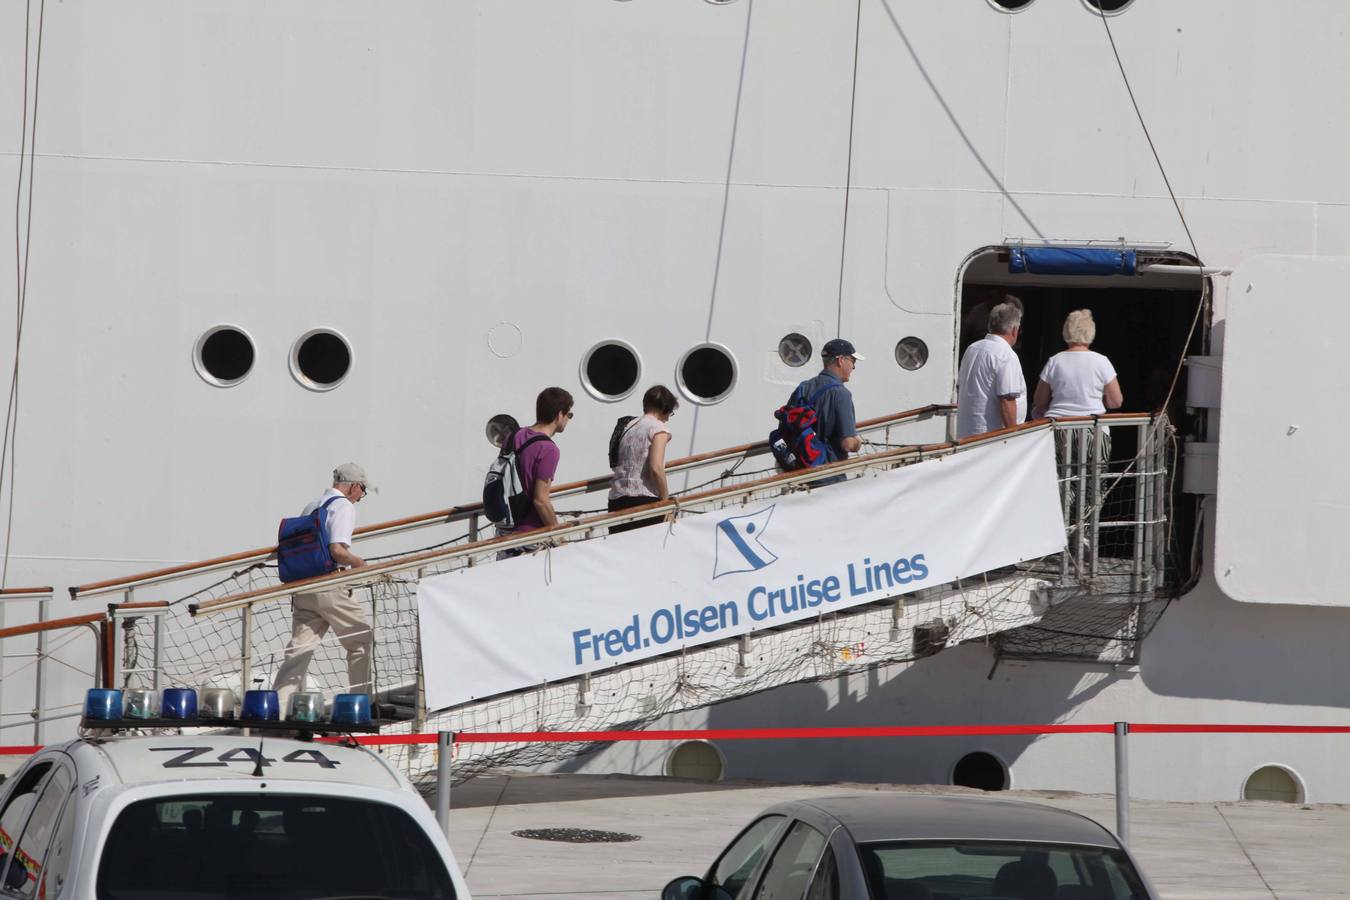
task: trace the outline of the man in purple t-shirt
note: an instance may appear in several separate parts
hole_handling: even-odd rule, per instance
[[[557,517],[550,496],[551,486],[560,458],[560,452],[552,437],[563,432],[573,416],[573,397],[567,390],[557,387],[549,387],[540,392],[536,400],[536,421],[532,426],[518,429],[513,438],[513,447],[519,451],[518,466],[522,487],[532,498],[532,508],[510,532],[498,528],[498,534],[514,534],[557,525]],[[516,555],[538,548],[531,546],[502,552],[504,556]],[[541,434],[545,439],[534,441],[522,450],[524,443]]]

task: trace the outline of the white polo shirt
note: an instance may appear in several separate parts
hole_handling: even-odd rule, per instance
[[[346,499],[336,488],[329,488],[325,493],[305,506],[301,515],[310,515],[331,497],[340,498],[327,508],[327,519],[331,543],[340,543],[350,548],[356,522],[355,505]]]
[[[1015,352],[1005,339],[998,335],[988,334],[982,340],[974,342],[966,349],[961,362],[958,383],[957,437],[962,438],[1004,428],[999,407],[1000,397],[1016,396],[1016,423],[1024,422],[1026,415],[1026,386],[1019,359]]]

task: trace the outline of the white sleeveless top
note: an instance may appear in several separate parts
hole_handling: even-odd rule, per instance
[[[670,433],[666,425],[653,415],[647,414],[631,424],[621,438],[618,449],[618,465],[614,468],[609,497],[613,499],[628,497],[657,497],[657,486],[646,468],[649,450],[654,436],[661,433]]]

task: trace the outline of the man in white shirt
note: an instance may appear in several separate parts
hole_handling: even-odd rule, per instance
[[[1022,309],[1020,301],[1011,295],[1006,295],[1004,301],[993,307],[989,314],[988,335],[968,346],[962,358],[958,379],[957,437],[962,438],[1013,426],[1025,420],[1027,390],[1019,359],[1013,348],[1020,336]]]
[[[331,626],[347,654],[348,681],[347,692],[370,693],[372,631],[363,611],[347,589],[334,589],[294,595],[292,637],[272,687],[277,691],[283,716],[288,712],[289,697],[301,688],[315,648]],[[332,487],[306,505],[301,515],[309,515],[332,498],[338,498],[327,507],[331,556],[339,568],[359,568],[367,563],[350,549],[356,522],[355,505],[372,489],[363,467],[353,463],[346,463],[334,469]]]

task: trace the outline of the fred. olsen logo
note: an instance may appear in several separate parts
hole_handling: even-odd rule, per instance
[[[730,574],[761,570],[776,562],[778,557],[762,543],[763,536],[775,507],[772,505],[755,513],[725,518],[717,524],[714,572],[713,579]]]
[[[755,575],[739,586],[736,580],[718,586],[714,602],[700,603],[691,597],[657,608],[645,616],[634,612],[624,623],[596,628],[578,628],[571,633],[573,665],[582,667],[667,645],[688,645],[704,643],[757,627],[755,623],[770,625],[814,614],[821,607],[841,603],[846,606],[894,595],[896,587],[923,581],[930,575],[924,552],[875,562],[870,557],[831,566],[829,562],[805,561],[805,571],[796,571],[804,561],[790,558],[787,574],[780,568],[774,581]],[[714,527],[715,555],[712,580],[738,573],[757,573],[772,566],[779,558],[763,541],[775,507],[771,505],[752,513],[724,518]]]

